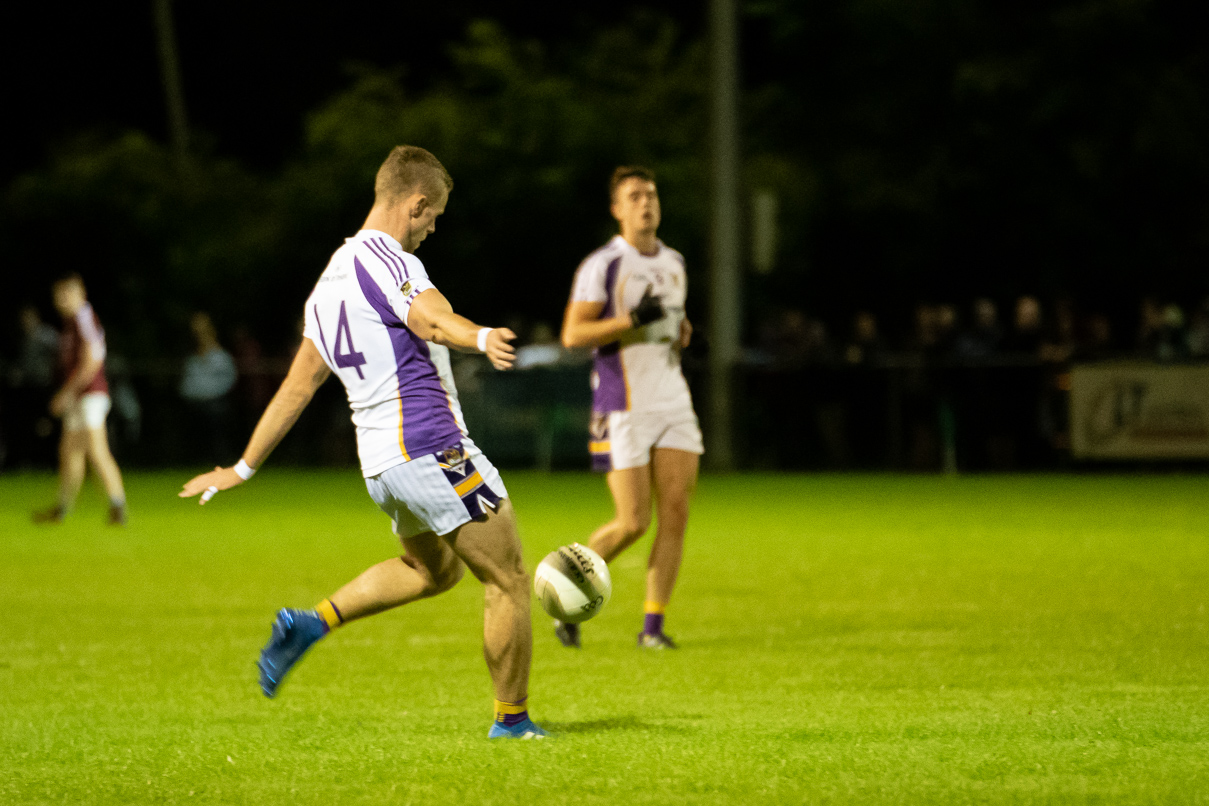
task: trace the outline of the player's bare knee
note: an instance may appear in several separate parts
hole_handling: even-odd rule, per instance
[[[428,598],[437,595],[454,587],[461,578],[464,566],[460,561],[452,562],[434,563],[430,566],[417,557],[408,554],[401,557],[402,561],[423,578],[423,587],[419,593],[419,598]]]
[[[88,459],[96,465],[108,462],[111,458],[111,454],[106,444],[99,444],[94,441],[88,442],[84,451]]]
[[[516,565],[501,569],[496,573],[493,582],[500,592],[512,599],[527,599],[529,595],[530,575],[520,563]]]
[[[618,520],[623,541],[627,545],[636,541],[646,533],[650,525],[651,516],[649,511],[637,510],[631,510],[626,512],[619,513]]]
[[[622,544],[627,547],[636,542],[645,535],[649,527],[649,521],[645,523],[623,523],[621,539]]]
[[[80,454],[86,454],[89,448],[89,443],[87,433],[83,431],[72,431],[64,432],[60,444],[60,452],[71,455]]]
[[[438,575],[433,579],[436,589],[433,595],[447,591],[453,588],[460,582],[464,575],[465,571],[465,566],[462,562],[458,561],[447,566],[441,569]]]
[[[688,501],[682,502],[670,502],[661,506],[659,513],[659,524],[661,531],[673,532],[683,534],[688,522],[689,512]]]

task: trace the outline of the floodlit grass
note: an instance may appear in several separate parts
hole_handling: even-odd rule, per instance
[[[682,580],[667,623],[683,649],[658,655],[637,652],[646,542],[614,563],[614,600],[586,630],[581,653],[559,647],[544,615],[536,616],[532,714],[557,736],[543,743],[488,743],[491,695],[480,651],[481,589],[470,576],[445,596],[347,626],[316,646],[271,702],[258,693],[253,664],[276,607],[309,606],[370,564],[392,554],[395,543],[355,472],[298,472],[269,468],[244,488],[221,495],[203,510],[172,497],[186,474],[131,474],[131,526],[107,529],[94,487],[68,524],[35,529],[27,511],[52,499],[49,476],[0,477],[0,524],[4,612],[0,654],[0,803],[531,803],[592,803],[1209,802],[1209,485],[1205,477],[920,477],[759,475],[703,478],[695,505]],[[610,512],[602,480],[583,475],[544,475],[507,474],[531,565],[558,544],[584,538]]]

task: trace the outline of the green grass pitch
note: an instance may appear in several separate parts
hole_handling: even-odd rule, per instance
[[[345,627],[315,647],[271,702],[257,690],[253,665],[276,607],[309,606],[396,546],[355,471],[294,471],[271,468],[204,509],[173,498],[186,473],[130,475],[131,523],[124,531],[106,528],[94,486],[68,524],[38,530],[28,523],[28,510],[52,499],[50,476],[0,477],[4,617],[0,641],[0,803],[499,804],[557,804],[1018,802],[1209,803],[1209,487],[1204,476],[924,477],[758,475],[703,478],[695,503],[681,582],[667,620],[681,651],[643,654],[636,650],[647,539],[614,563],[614,599],[587,627],[581,653],[562,649],[536,606],[532,714],[556,736],[545,743],[488,743],[491,695],[480,649],[481,587],[469,576],[451,593]],[[588,475],[507,474],[531,566],[558,544],[583,538],[610,513],[603,481]]]

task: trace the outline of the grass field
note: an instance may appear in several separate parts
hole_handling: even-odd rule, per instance
[[[683,575],[667,624],[681,651],[641,654],[632,646],[640,619],[645,542],[614,564],[615,597],[587,628],[581,653],[558,647],[545,616],[536,616],[532,712],[557,737],[543,743],[489,743],[490,691],[480,652],[481,588],[469,575],[452,593],[342,628],[315,648],[271,702],[256,688],[253,664],[276,607],[308,606],[395,547],[356,473],[269,470],[202,510],[173,498],[184,473],[130,476],[132,518],[126,530],[105,529],[95,487],[68,524],[38,530],[28,524],[28,509],[52,499],[49,476],[0,477],[4,617],[0,640],[0,803],[462,803],[831,803],[968,802],[1209,803],[1209,479],[1194,476],[965,478],[759,475],[703,478],[695,505]],[[583,537],[609,514],[603,483],[590,476],[507,474],[531,565],[556,545]]]

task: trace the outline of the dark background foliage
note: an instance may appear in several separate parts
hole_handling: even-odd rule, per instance
[[[135,357],[179,356],[189,348],[185,319],[193,309],[211,309],[224,330],[243,323],[273,350],[289,349],[302,300],[334,247],[357,228],[370,203],[373,171],[391,144],[421,143],[442,157],[457,183],[447,214],[419,254],[455,306],[481,321],[558,321],[576,262],[611,234],[603,182],[617,162],[647,162],[658,171],[666,216],[661,236],[688,256],[693,292],[689,314],[704,321],[707,272],[708,65],[703,9],[690,3],[582,4],[554,18],[496,4],[451,2],[424,9],[362,1],[303,11],[294,4],[180,1],[175,6],[185,92],[194,133],[193,162],[183,174],[168,150],[150,6],[5,9],[5,29],[22,33],[4,55],[16,125],[0,165],[5,188],[0,244],[8,258],[0,314],[6,324],[26,299],[45,306],[52,275],[76,267],[86,275],[115,349]],[[1069,297],[1112,314],[1126,331],[1137,299],[1147,293],[1188,302],[1208,292],[1209,64],[1201,5],[1122,0],[1038,4],[904,0],[759,1],[742,7],[745,187],[775,189],[781,203],[777,269],[747,278],[748,331],[771,309],[794,306],[838,324],[857,306],[871,306],[893,322],[918,298],[962,303],[975,295]]]

